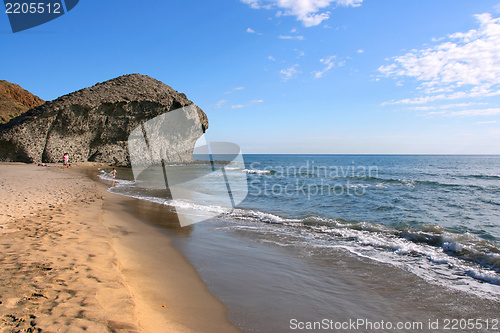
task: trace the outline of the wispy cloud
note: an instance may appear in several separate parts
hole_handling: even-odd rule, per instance
[[[470,98],[483,97],[490,97],[500,95],[500,90],[491,90],[489,89],[485,90],[480,87],[476,87],[467,91],[463,91],[455,92],[451,94],[444,94],[423,96],[423,97],[410,98],[396,101],[384,102],[383,105],[392,104],[425,104],[431,102],[442,100],[450,100]]]
[[[247,33],[259,35],[263,35],[263,33],[255,31],[255,30],[251,28],[247,28],[246,31]]]
[[[234,92],[244,90],[245,88],[241,86],[237,87],[236,87],[230,90],[225,92],[225,94],[230,94]]]
[[[302,36],[297,36],[283,35],[279,35],[278,37],[279,39],[296,40],[302,40],[305,38]]]
[[[288,68],[284,69],[281,70],[280,73],[281,76],[284,81],[289,81],[287,80],[291,79],[301,72],[297,69],[299,66],[298,64],[294,64],[294,65]]]
[[[240,0],[244,3],[248,4],[251,8],[258,9],[269,9],[278,8],[277,16],[285,15],[286,16],[294,16],[306,27],[317,26],[330,17],[330,12],[327,10],[335,6],[355,7],[360,6],[363,0]]]
[[[216,108],[220,108],[229,101],[226,100],[221,100],[216,103],[215,104],[213,107]]]
[[[466,117],[489,116],[496,116],[500,115],[500,108],[486,108],[482,109],[469,109],[457,111],[447,110],[443,110],[427,112],[422,116],[448,116],[455,117],[453,116],[462,117]]]
[[[342,66],[344,65],[344,61],[343,61],[336,63],[334,61],[336,58],[336,56],[329,56],[329,57],[322,59],[320,59],[320,64],[321,62],[324,66],[325,67],[321,70],[312,72],[312,73],[316,79],[322,78],[326,72],[330,71],[333,68],[337,65],[338,66]]]
[[[296,49],[295,50],[297,53],[298,51],[298,56],[296,57],[301,57],[305,56],[305,52],[304,51],[300,51]]]
[[[470,102],[468,103],[462,103],[450,104],[434,106],[418,106],[408,107],[409,110],[421,111],[438,110],[445,110],[461,108],[480,105],[485,105],[488,103],[482,103]]]
[[[477,124],[490,124],[497,123],[497,121],[495,120],[493,121],[479,121],[475,123]]]
[[[485,116],[500,115],[500,108],[489,108],[487,109],[476,109],[459,111],[449,112],[448,114],[452,116]]]
[[[265,102],[262,100],[253,100],[246,104],[243,104],[231,105],[231,109],[236,109],[241,108],[250,107],[254,105],[259,104]]]
[[[361,54],[365,52],[364,51],[363,49],[359,49],[358,48],[357,53]]]
[[[406,77],[416,79],[420,84],[419,89],[426,95],[421,97],[396,101],[389,104],[422,104],[438,100],[450,100],[462,98],[484,97],[500,95],[500,18],[493,18],[489,13],[476,15],[479,27],[466,32],[459,32],[451,34],[442,39],[433,39],[441,43],[428,48],[417,50],[413,50],[401,56],[394,57],[391,64],[379,67],[378,71],[384,76],[395,78],[399,80]]]

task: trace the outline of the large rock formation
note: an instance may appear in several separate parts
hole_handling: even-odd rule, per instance
[[[18,85],[4,80],[0,80],[0,123],[6,123],[11,119],[20,115],[30,109],[45,103],[46,102]]]
[[[72,162],[99,162],[122,166],[130,166],[130,158],[127,146],[127,140],[130,133],[139,126],[149,120],[170,111],[193,104],[185,95],[150,77],[136,74],[122,76],[72,93],[32,109],[6,124],[0,125],[0,161],[39,162],[51,163],[61,161],[64,153],[69,153]],[[203,133],[208,127],[208,120],[206,114],[196,106]],[[179,162],[188,162],[193,157],[185,155]],[[197,138],[192,138],[193,146]]]

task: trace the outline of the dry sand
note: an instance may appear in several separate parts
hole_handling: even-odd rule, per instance
[[[225,307],[210,294],[192,266],[170,245],[167,237],[126,211],[127,198],[106,192],[106,187],[77,172],[57,167],[39,167],[32,165],[1,163],[0,171],[0,332],[238,332],[236,328],[225,319]]]

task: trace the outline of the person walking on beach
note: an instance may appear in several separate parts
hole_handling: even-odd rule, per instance
[[[69,166],[68,161],[69,163],[69,154],[67,153],[66,152],[63,156],[63,168],[68,168]]]
[[[114,167],[113,170],[109,173],[113,178],[114,179],[116,177],[117,171]],[[114,187],[116,183],[115,179],[114,181],[113,179],[112,186],[113,187]]]

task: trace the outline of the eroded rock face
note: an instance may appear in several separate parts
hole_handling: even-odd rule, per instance
[[[35,162],[53,163],[62,161],[63,154],[68,152],[72,162],[96,162],[107,163],[119,166],[130,166],[130,158],[127,145],[128,135],[136,128],[145,122],[167,112],[193,104],[185,95],[176,91],[161,82],[150,77],[138,74],[132,74],[119,77],[61,97],[30,110],[6,124],[0,126],[0,161]],[[196,106],[203,132],[208,128],[208,120],[206,114]],[[192,157],[186,155],[181,162],[189,162]]]
[[[6,123],[11,119],[20,115],[30,109],[45,103],[42,99],[32,94],[18,85],[4,80],[0,80],[0,123]]]

